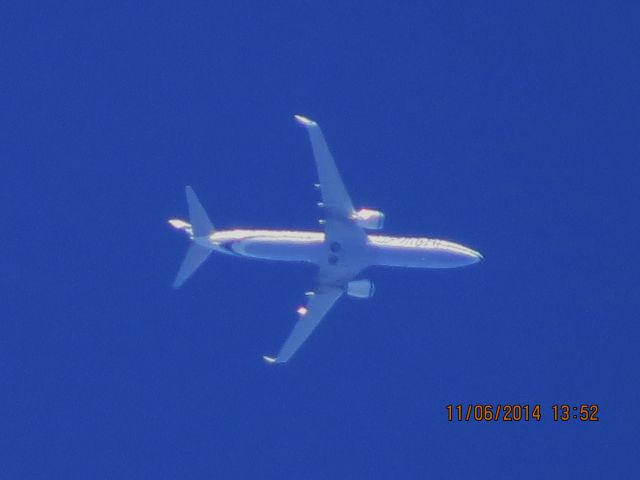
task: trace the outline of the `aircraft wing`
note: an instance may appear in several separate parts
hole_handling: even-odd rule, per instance
[[[347,245],[354,243],[364,245],[367,240],[365,232],[352,218],[355,211],[350,197],[345,187],[319,125],[314,121],[300,115],[295,115],[296,120],[307,129],[310,139],[319,179],[319,187],[322,197],[322,204],[325,214],[325,241],[329,243],[336,242]]]
[[[271,357],[265,356],[264,359],[270,363],[283,363],[288,361],[311,334],[334,304],[344,293],[343,289],[336,287],[328,287],[310,295],[306,307],[299,307],[298,312],[299,318],[292,331],[280,350],[277,357]]]
[[[346,292],[345,285],[360,272],[361,268],[351,269],[346,268],[336,269],[330,266],[322,266],[319,271],[317,281],[318,286],[314,292],[307,292],[308,300],[306,306],[298,308],[298,320],[276,357],[262,357],[269,363],[282,363],[287,362],[309,337],[335,303]]]
[[[320,128],[316,122],[300,115],[295,115],[296,120],[308,130],[317,169],[324,213],[325,237],[324,241],[327,246],[326,263],[321,260],[314,293],[310,291],[307,305],[298,309],[299,318],[292,331],[282,347],[277,357],[263,356],[268,363],[286,363],[308,338],[334,304],[344,294],[347,285],[366,265],[362,254],[367,242],[367,237],[364,231],[352,218],[355,213],[351,199],[343,183]]]

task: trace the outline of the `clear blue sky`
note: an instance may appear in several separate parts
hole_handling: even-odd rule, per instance
[[[0,9],[0,156],[3,209],[0,344],[0,477],[18,479],[85,478],[637,478],[639,467],[638,189],[640,149],[640,9],[635,2],[403,2],[275,2],[127,2],[15,2]],[[378,291],[372,301],[342,300],[291,364],[271,369],[259,358],[278,349],[291,327],[303,292],[312,286],[314,268],[214,256],[180,292],[170,288],[187,240],[169,228],[165,219],[186,214],[183,185],[193,184],[217,227],[316,228],[316,179],[306,133],[294,124],[292,113],[306,114],[321,123],[355,203],[385,210],[389,233],[426,235],[459,241],[484,253],[484,263],[453,271],[371,270]],[[447,403],[541,403],[544,417],[540,423],[448,423]],[[553,422],[552,403],[599,403],[600,423]]]

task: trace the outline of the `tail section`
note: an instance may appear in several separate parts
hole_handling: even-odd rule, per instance
[[[186,186],[186,195],[190,219],[190,223],[177,219],[172,219],[168,221],[174,228],[185,231],[189,236],[192,241],[186,254],[173,284],[173,288],[179,288],[200,266],[208,257],[212,250],[209,246],[208,236],[214,231],[214,227],[194,191],[191,186]]]
[[[190,220],[192,229],[193,237],[209,236],[214,231],[214,227],[207,214],[191,186],[185,187]]]
[[[173,288],[177,289],[193,274],[208,257],[212,250],[195,243],[192,243],[189,247],[173,284]]]

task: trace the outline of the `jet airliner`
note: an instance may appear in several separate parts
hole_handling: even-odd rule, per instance
[[[324,214],[320,222],[324,231],[288,231],[236,229],[232,230],[216,230],[192,188],[187,185],[186,194],[190,222],[178,219],[168,220],[172,226],[187,233],[191,243],[173,284],[174,288],[179,288],[214,251],[233,256],[282,261],[307,262],[317,265],[318,271],[314,290],[306,292],[307,304],[297,309],[297,319],[293,329],[276,356],[263,356],[267,363],[283,363],[289,361],[318,325],[339,298],[345,295],[358,298],[371,298],[374,293],[374,285],[370,279],[356,279],[365,268],[372,266],[384,266],[418,268],[448,268],[461,267],[479,262],[484,257],[475,250],[453,242],[423,237],[406,237],[371,234],[367,232],[382,229],[385,217],[381,211],[364,208],[356,210],[341,178],[321,130],[315,121],[297,114],[294,119],[308,131],[319,179],[315,186],[320,190],[321,200],[318,204]]]

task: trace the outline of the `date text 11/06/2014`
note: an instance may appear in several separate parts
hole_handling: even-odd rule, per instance
[[[447,404],[446,408],[448,421],[475,421],[498,422],[539,421],[546,417],[540,404],[455,404]],[[553,404],[550,409],[551,418],[555,421],[566,422],[572,421],[585,422],[599,422],[599,406],[595,404]]]

